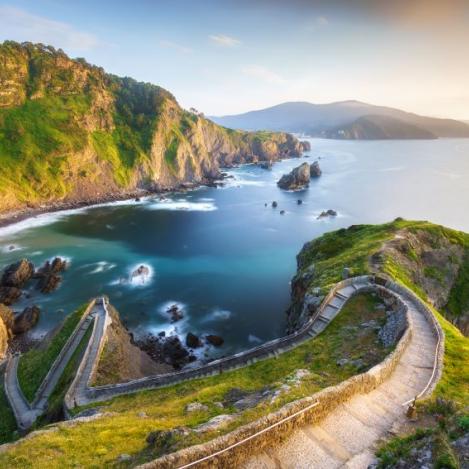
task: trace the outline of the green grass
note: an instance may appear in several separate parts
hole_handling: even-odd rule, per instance
[[[72,355],[49,399],[47,409],[44,415],[40,417],[35,425],[36,428],[40,428],[45,424],[59,420],[63,420],[63,400],[74,378],[87,345],[91,336],[93,326],[91,323],[87,331]]]
[[[450,293],[446,308],[452,316],[458,317],[465,312],[466,314],[469,310],[469,287],[468,289],[469,281],[469,249],[466,249],[466,254],[462,263],[458,277]]]
[[[62,197],[68,189],[64,181],[68,175],[66,161],[66,155],[78,151],[83,148],[86,143],[86,132],[78,126],[74,117],[84,116],[89,106],[89,100],[84,96],[71,96],[65,98],[49,97],[28,101],[20,107],[0,109],[0,165],[2,169],[0,177],[0,183],[5,191],[14,191],[21,200],[32,202],[41,198]]]
[[[223,400],[226,393],[233,388],[239,388],[249,391],[264,389],[276,389],[289,382],[288,378],[297,368],[307,369],[312,373],[273,404],[268,400],[242,413],[226,431],[278,409],[287,402],[309,395],[328,386],[336,384],[382,360],[389,350],[383,349],[376,340],[376,331],[354,327],[370,319],[383,319],[384,312],[374,309],[378,301],[373,295],[360,295],[350,301],[340,314],[323,334],[280,356],[276,359],[267,359],[241,369],[160,389],[122,396],[107,402],[95,404],[114,414],[85,424],[79,424],[23,441],[6,453],[0,453],[0,462],[11,467],[26,467],[34,461],[36,467],[54,468],[73,465],[87,467],[103,465],[112,466],[119,454],[126,453],[134,455],[135,461],[142,462],[156,456],[146,448],[145,438],[150,431],[169,429],[180,426],[194,427],[218,414],[236,412],[231,406],[221,410],[214,403]],[[187,404],[195,401],[207,404],[209,412],[199,412],[187,415],[184,410]],[[215,435],[211,433],[202,435],[193,434],[186,440],[177,442],[180,447],[204,441]],[[335,361],[345,357],[364,360],[363,369],[349,364],[340,368]],[[144,411],[147,417],[139,416]]]
[[[68,316],[64,321],[61,327],[48,343],[42,344],[38,347],[30,350],[22,355],[19,361],[18,368],[18,380],[21,388],[26,398],[31,402],[34,398],[35,394],[50,368],[78,323],[88,305],[84,305]]]

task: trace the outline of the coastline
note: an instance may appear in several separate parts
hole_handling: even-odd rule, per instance
[[[166,194],[181,192],[186,192],[198,189],[203,186],[212,187],[220,185],[222,179],[216,179],[212,181],[205,181],[198,184],[190,185],[187,184],[172,188],[155,190],[142,189],[108,194],[95,198],[90,198],[82,200],[71,200],[45,203],[36,207],[28,207],[21,209],[0,213],[0,229],[42,215],[94,207],[110,203],[127,201]]]

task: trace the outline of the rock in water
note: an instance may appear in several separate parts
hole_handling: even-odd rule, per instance
[[[6,305],[10,305],[17,301],[20,297],[21,297],[22,293],[20,289],[15,287],[0,287],[0,302]]]
[[[337,212],[335,210],[329,209],[326,211],[322,211],[318,217],[316,218],[318,219],[330,217],[335,217],[337,216]]]
[[[299,166],[293,169],[289,174],[283,175],[277,183],[278,187],[285,190],[296,190],[303,189],[308,186],[310,179],[310,168],[309,164],[305,162]]]
[[[64,271],[67,267],[67,261],[56,256],[52,262],[46,261],[42,267],[34,274],[34,277],[39,279],[37,284],[37,288],[43,293],[49,293],[54,290],[57,289],[61,281],[61,277],[57,274]]]
[[[179,309],[178,305],[174,304],[169,308],[167,309],[167,313],[171,315],[171,322],[176,322],[182,319],[184,315],[183,314],[181,310]]]
[[[278,204],[276,201],[273,201],[272,204],[272,208],[277,208]]]
[[[311,150],[311,146],[310,142],[306,141],[301,141],[300,144],[303,151],[309,151]]]
[[[211,335],[207,335],[206,338],[207,342],[212,345],[218,347],[224,344],[224,339],[221,337],[216,335],[210,334]]]
[[[1,282],[0,282],[2,286],[9,287],[22,288],[26,283],[33,275],[34,271],[34,266],[31,262],[26,259],[23,259],[18,262],[14,264],[9,265],[5,270],[2,277]]]
[[[148,266],[141,264],[137,269],[132,272],[131,277],[131,281],[135,278],[140,278],[143,284],[146,281],[150,274],[150,270]]]
[[[202,346],[202,343],[199,337],[191,332],[189,332],[186,337],[186,346],[190,348],[197,348]]]
[[[39,319],[40,311],[39,307],[35,306],[25,308],[22,313],[17,316],[14,323],[13,328],[13,332],[16,336],[16,334],[20,334],[26,332],[36,325]]]
[[[310,177],[312,178],[316,178],[321,176],[322,172],[320,168],[319,163],[316,161],[312,163],[310,167]]]

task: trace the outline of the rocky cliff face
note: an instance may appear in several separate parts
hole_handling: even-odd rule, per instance
[[[288,331],[295,330],[306,322],[317,309],[330,286],[345,276],[378,273],[388,275],[414,289],[421,297],[426,299],[465,334],[469,335],[469,295],[467,287],[469,276],[469,234],[460,232],[426,222],[413,222],[398,219],[392,223],[383,225],[353,225],[349,228],[328,233],[305,244],[297,257],[298,271],[292,280],[291,289],[292,302],[288,312]]]
[[[61,51],[45,45],[6,41],[0,47],[0,212],[30,206],[37,206],[49,201],[73,202],[99,199],[114,194],[123,194],[141,189],[152,190],[170,189],[199,184],[217,176],[221,167],[247,162],[272,161],[281,158],[299,156],[305,148],[297,139],[286,133],[259,132],[251,133],[227,129],[217,125],[197,113],[184,111],[169,92],[157,86],[107,74],[100,68],[89,64],[82,59],[72,60]]]

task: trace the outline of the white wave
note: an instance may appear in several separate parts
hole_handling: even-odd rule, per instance
[[[249,342],[255,344],[259,344],[263,342],[260,338],[252,334],[249,334],[248,339]]]
[[[30,256],[32,257],[39,256],[43,254],[43,251],[35,251],[31,253]]]
[[[150,284],[154,275],[154,270],[152,266],[148,264],[144,263],[140,263],[133,266],[128,269],[129,274],[128,277],[128,284],[132,286],[142,287]],[[140,267],[144,267],[144,271],[141,275],[136,273]]]
[[[95,274],[103,272],[107,272],[112,269],[116,267],[116,264],[111,263],[104,261],[99,261],[94,264],[90,264],[90,265],[94,265],[96,267],[88,274]]]
[[[28,229],[35,228],[52,224],[68,216],[80,213],[83,213],[94,208],[118,206],[136,205],[140,203],[132,199],[126,199],[126,200],[107,202],[91,205],[90,206],[45,213],[33,216],[7,226],[0,228],[0,238],[6,237]],[[143,201],[149,200],[149,195],[140,199]]]
[[[402,165],[402,166],[389,167],[380,169],[377,171],[382,172],[396,172],[401,171],[405,169],[406,169],[405,166]]]
[[[145,206],[147,209],[154,210],[171,210],[194,211],[212,211],[217,210],[217,207],[213,201],[189,201],[184,198],[179,199],[164,199],[150,203]]]

